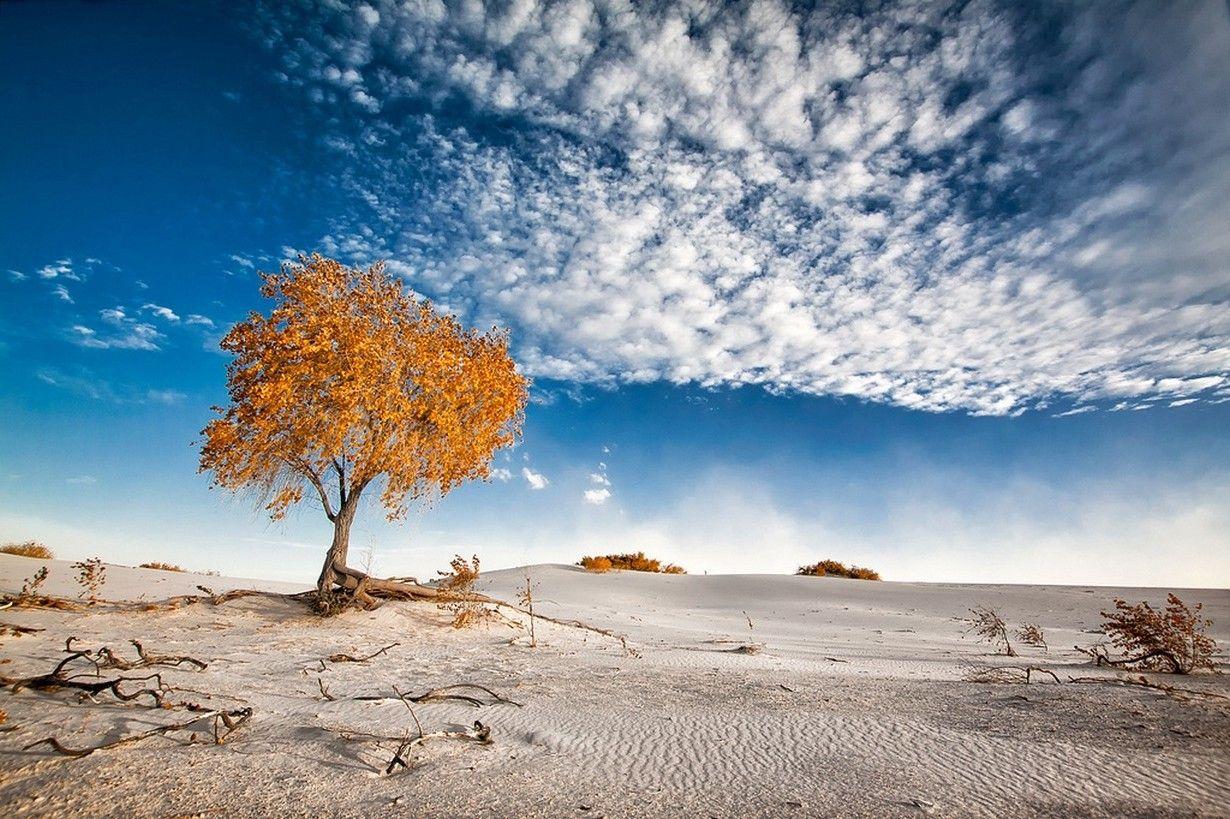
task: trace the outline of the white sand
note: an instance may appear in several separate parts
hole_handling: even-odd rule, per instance
[[[256,717],[225,746],[184,744],[185,736],[159,737],[74,760],[20,747],[50,734],[77,747],[183,718],[183,714],[111,702],[79,703],[69,693],[0,693],[13,732],[0,733],[0,810],[3,814],[168,816],[216,811],[225,815],[434,816],[1021,816],[1230,815],[1230,709],[1213,701],[1182,702],[1153,691],[1108,685],[994,685],[962,681],[964,661],[996,662],[986,647],[964,638],[958,618],[973,604],[988,603],[1013,624],[1028,620],[1045,628],[1052,650],[1025,649],[1028,661],[1067,676],[1096,674],[1070,646],[1088,644],[1113,596],[1162,602],[1159,590],[886,583],[772,576],[592,575],[569,566],[539,566],[485,574],[481,589],[509,600],[527,570],[536,581],[539,611],[625,633],[638,657],[597,633],[538,623],[539,648],[505,624],[456,632],[434,605],[399,604],[322,621],[291,601],[260,597],[167,612],[6,610],[0,621],[46,628],[38,635],[2,638],[0,674],[16,676],[50,671],[69,635],[131,655],[130,638],[162,653],[188,653],[211,663],[206,671],[167,670],[167,683],[200,691],[175,696],[213,705],[252,705]],[[394,735],[415,731],[402,703],[355,701],[349,697],[426,689],[458,682],[482,683],[525,704],[475,709],[457,704],[423,704],[415,708],[427,731],[466,726],[476,717],[493,728],[494,744],[484,747],[443,740],[419,748],[415,769],[383,777],[392,745],[344,741],[326,728]],[[193,592],[198,583],[217,591],[244,586],[287,592],[291,585],[108,567],[108,599],[152,599]],[[1178,591],[1188,601],[1204,600],[1220,645],[1230,645],[1230,591]],[[0,555],[0,591],[13,592],[42,562]],[[371,663],[318,665],[329,653],[367,653],[395,640],[402,644]],[[1166,681],[1230,694],[1227,676],[1159,677]],[[75,591],[67,564],[52,562],[51,594]],[[757,655],[730,651],[750,640],[765,646]],[[336,700],[321,697],[318,678]]]

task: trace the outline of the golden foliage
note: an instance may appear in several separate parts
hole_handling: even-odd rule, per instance
[[[508,334],[494,329],[484,334],[463,328],[453,316],[439,314],[428,301],[418,301],[378,263],[359,270],[315,254],[284,265],[278,274],[263,274],[262,294],[276,303],[268,316],[254,313],[231,329],[220,345],[236,357],[227,370],[231,403],[203,431],[200,471],[211,471],[215,485],[234,490],[252,486],[263,492],[271,516],[280,519],[308,488],[317,490],[331,520],[336,512],[323,484],[328,470],[335,470],[339,488],[338,508],[379,476],[385,476],[381,499],[391,521],[405,514],[408,502],[443,495],[468,479],[488,478],[491,454],[519,438],[527,397],[528,380],[518,373],[508,350]]]
[[[663,564],[657,559],[647,558],[643,551],[634,553],[612,554],[601,556],[588,556],[582,557],[578,564],[588,570],[601,573],[612,570],[626,570],[670,574],[686,574],[686,569],[674,564]]]
[[[47,560],[54,559],[54,554],[48,547],[34,540],[21,543],[11,543],[0,547],[0,553],[8,554],[17,556]]]
[[[795,574],[801,576],[826,576],[843,577],[852,579],[881,580],[880,574],[872,569],[855,566],[847,567],[838,561],[827,559],[813,564],[800,567]]]

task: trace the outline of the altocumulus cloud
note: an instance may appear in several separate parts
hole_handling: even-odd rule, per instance
[[[1230,395],[1230,126],[1230,16],[1224,3],[1021,6],[991,2],[887,4],[858,14],[775,3],[621,2],[445,4],[376,2],[349,9],[332,2],[267,5],[261,35],[284,60],[283,78],[315,105],[307,129],[338,153],[333,180],[350,195],[321,246],[356,260],[387,256],[415,288],[475,321],[512,324],[520,358],[532,375],[587,382],[664,380],[847,396],[929,410],[1006,414],[1055,402],[1220,400]]]

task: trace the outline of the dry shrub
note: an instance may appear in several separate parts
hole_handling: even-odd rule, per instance
[[[1010,643],[1006,624],[994,610],[987,606],[981,605],[969,610],[972,617],[966,618],[965,622],[969,624],[966,633],[975,635],[978,640],[992,644],[1000,652],[1007,656],[1017,656]]]
[[[41,597],[41,588],[49,575],[49,571],[47,567],[43,566],[31,577],[24,580],[23,584],[18,596],[21,601],[30,600]]]
[[[0,553],[30,558],[49,560],[54,559],[54,554],[47,546],[32,540],[21,543],[10,543],[0,547]]]
[[[1042,649],[1046,651],[1048,648],[1043,630],[1038,625],[1030,623],[1025,623],[1014,633],[1018,640],[1023,644]]]
[[[657,559],[648,558],[642,550],[635,553],[611,554],[602,556],[582,557],[578,565],[591,571],[602,572],[613,570],[625,570],[669,574],[686,574],[686,570],[675,564],[663,564]]]
[[[106,569],[100,558],[96,557],[73,563],[72,567],[78,571],[77,583],[83,588],[79,596],[92,602],[98,600],[99,593],[105,582]]]
[[[1102,629],[1112,643],[1125,657],[1112,663],[1140,669],[1185,674],[1201,669],[1214,670],[1213,656],[1217,649],[1215,640],[1204,632],[1212,625],[1212,620],[1201,615],[1202,602],[1190,608],[1171,592],[1164,611],[1156,611],[1145,601],[1133,606],[1118,598],[1114,598],[1115,612],[1101,612],[1106,621]]]
[[[439,604],[439,608],[450,612],[453,616],[452,624],[454,628],[467,628],[478,624],[491,618],[496,613],[479,601],[472,599],[475,583],[480,575],[480,560],[476,554],[469,561],[457,554],[450,563],[450,571],[437,571],[439,577],[438,584],[439,588],[453,593],[453,598]]]
[[[139,568],[151,569],[160,571],[179,572],[185,572],[186,570],[177,565],[160,562],[147,562],[139,565]]]
[[[827,559],[813,564],[800,567],[795,574],[799,576],[829,576],[868,580],[881,580],[879,573],[871,569],[855,566],[847,567],[838,561]]]

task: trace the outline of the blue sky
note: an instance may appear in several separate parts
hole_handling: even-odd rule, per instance
[[[481,554],[488,566],[574,559],[587,552],[641,548],[697,571],[784,571],[825,556],[872,565],[892,579],[1228,586],[1230,579],[1230,91],[1230,13],[1224,3],[996,4],[643,4],[582,0],[572,3],[195,4],[7,3],[0,10],[0,179],[0,539],[43,539],[64,555],[170,562],[252,576],[313,579],[328,539],[328,521],[307,505],[277,525],[195,473],[195,435],[225,396],[221,334],[259,302],[256,273],[296,252],[318,250],[358,264],[382,258],[415,289],[474,323],[510,326],[517,358],[537,383],[522,446],[497,458],[497,478],[459,491],[394,528],[369,509],[353,540],[380,572],[429,574],[456,551]]]

